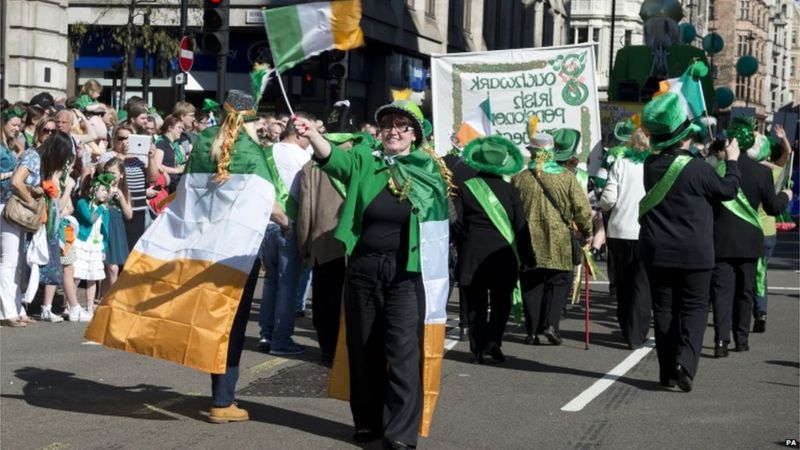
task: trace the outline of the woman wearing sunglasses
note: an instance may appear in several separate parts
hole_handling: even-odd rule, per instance
[[[54,117],[45,116],[36,124],[34,134],[34,142],[37,147],[43,145],[46,140],[55,132],[57,131],[56,121]]]

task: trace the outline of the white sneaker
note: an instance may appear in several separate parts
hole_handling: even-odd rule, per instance
[[[70,308],[69,317],[69,321],[74,322],[89,322],[92,318],[92,313],[89,312],[76,305],[75,307]]]
[[[43,306],[40,318],[41,321],[56,323],[63,322],[64,319],[60,316],[56,314],[53,314],[50,308],[44,308]]]

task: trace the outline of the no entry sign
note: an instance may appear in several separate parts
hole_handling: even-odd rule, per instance
[[[184,73],[188,73],[191,69],[193,65],[194,57],[193,45],[191,39],[187,36],[182,37],[180,42],[179,59],[179,64],[180,68]]]

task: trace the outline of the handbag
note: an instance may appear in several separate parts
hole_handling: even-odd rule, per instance
[[[570,238],[571,246],[571,260],[573,265],[580,265],[583,259],[583,250],[574,235],[570,221],[566,218],[564,214],[560,209],[557,203],[551,194],[541,181],[534,175],[531,176],[538,182],[545,196],[556,210],[557,210],[563,222],[567,227],[568,234]]]
[[[34,197],[34,202],[33,209],[21,199],[18,195],[13,193],[7,202],[3,211],[3,216],[6,221],[17,226],[26,232],[33,233],[37,232],[42,226],[42,220],[45,214],[46,208],[46,204],[44,196]]]

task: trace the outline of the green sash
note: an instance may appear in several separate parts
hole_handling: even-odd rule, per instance
[[[342,198],[346,198],[346,188],[344,184],[339,180],[335,178],[328,175],[328,177],[330,181],[333,186],[342,197]]]
[[[762,223],[758,212],[752,207],[740,187],[734,200],[730,200],[721,202],[723,206],[736,216],[753,226],[763,233]],[[763,297],[765,292],[766,278],[766,262],[763,256],[758,259],[756,270],[756,282],[755,289],[756,295]],[[724,161],[718,162],[716,170],[718,175],[724,177],[727,165]]]
[[[265,151],[265,157],[269,174],[273,181],[273,185],[275,189],[275,199],[282,208],[287,216],[294,221],[296,220],[298,207],[296,200],[291,196],[279,173],[274,159],[273,146],[269,146]]]
[[[679,175],[685,167],[691,160],[693,156],[683,155],[678,155],[670,165],[663,177],[651,188],[639,202],[639,220],[662,201],[670,190]]]
[[[476,177],[466,181],[465,184],[475,197],[493,224],[510,245],[517,259],[518,265],[521,261],[517,252],[515,234],[507,213],[505,209],[484,179]],[[522,308],[522,303],[521,286],[518,278],[513,292],[512,301],[512,311],[517,322],[521,322]]]

